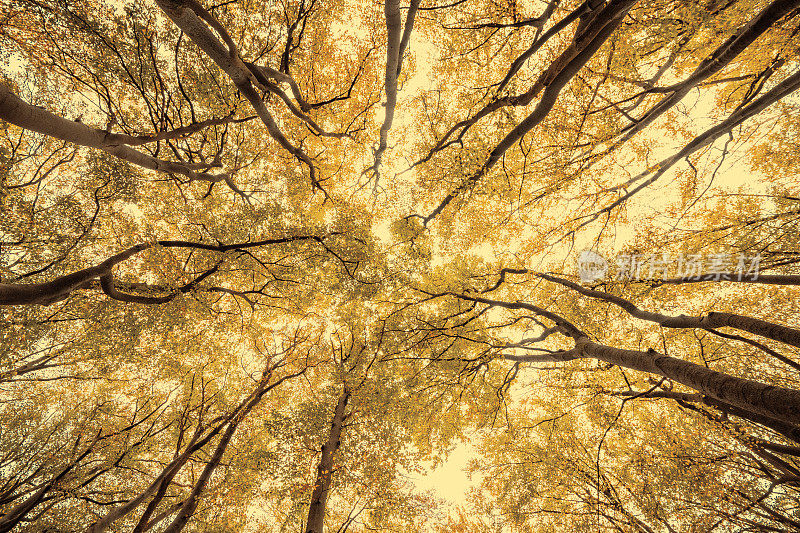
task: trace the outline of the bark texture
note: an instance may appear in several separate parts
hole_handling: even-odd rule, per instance
[[[758,414],[793,425],[800,424],[800,391],[761,383],[746,379],[739,378],[687,361],[660,353],[653,350],[643,351],[621,349],[595,343],[586,338],[578,341],[578,346],[584,356],[589,357],[627,368],[661,376],[691,388],[703,394],[733,407]]]
[[[317,475],[311,499],[305,533],[323,533],[325,510],[333,473],[333,458],[340,445],[340,440],[344,424],[347,417],[346,409],[350,394],[345,388],[336,405],[328,439],[322,446],[320,461],[317,468]]]

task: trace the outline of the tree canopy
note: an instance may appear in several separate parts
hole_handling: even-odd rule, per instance
[[[800,97],[800,0],[414,0],[409,1],[7,0],[0,10],[0,532],[331,531],[597,531],[680,532],[800,530]],[[459,445],[471,449],[469,497],[455,506],[415,482]]]

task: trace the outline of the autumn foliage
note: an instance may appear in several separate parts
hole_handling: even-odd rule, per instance
[[[800,157],[800,0],[540,0],[370,1],[6,0],[0,11],[0,532],[351,531],[599,531],[680,532],[800,530],[800,191],[796,172]],[[469,449],[470,488],[423,490],[427,473],[447,461],[454,448]]]

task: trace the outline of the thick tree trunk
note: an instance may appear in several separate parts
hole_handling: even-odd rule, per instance
[[[255,76],[239,56],[232,42],[228,42],[228,49],[217,39],[203,21],[215,20],[213,27],[221,28],[220,24],[198,4],[189,0],[156,0],[157,4],[176,25],[225,72],[240,92],[248,100],[267,129],[270,136],[300,161],[307,165],[313,185],[321,190],[322,188],[316,177],[316,171],[312,160],[302,149],[293,145],[285,136],[253,86]]]
[[[331,483],[333,472],[333,457],[340,445],[340,439],[344,423],[347,417],[345,412],[350,393],[346,388],[339,399],[335,409],[328,440],[322,445],[320,461],[317,468],[317,476],[311,499],[306,529],[306,533],[323,533],[323,527],[328,493]]]
[[[41,503],[49,491],[62,479],[70,472],[87,456],[93,451],[90,445],[82,454],[64,468],[56,475],[46,482],[36,491],[25,500],[0,517],[0,533],[6,533],[11,531],[18,525],[25,520],[26,516],[40,503]]]
[[[527,60],[541,48],[550,38],[558,33],[577,20],[593,10],[598,8],[602,2],[597,0],[586,0],[579,6],[562,19],[532,43],[528,49],[515,59],[504,78],[499,84],[497,89],[498,93],[504,89],[509,82]]]
[[[110,297],[125,302],[153,304],[165,303],[175,298],[178,293],[191,291],[200,282],[218,270],[219,263],[201,274],[189,283],[165,296],[161,297],[142,296],[122,293],[116,288],[112,273],[113,267],[140,252],[156,244],[165,248],[183,248],[221,252],[254,248],[274,244],[288,243],[297,241],[310,240],[322,243],[327,236],[293,236],[232,244],[221,244],[215,245],[176,240],[162,240],[155,243],[140,243],[107,259],[101,263],[57,278],[49,282],[37,283],[0,283],[0,305],[47,305],[65,299],[73,290],[93,286],[99,277],[102,290]],[[221,288],[210,288],[209,291],[222,292],[232,292]],[[128,284],[132,287],[143,286],[142,284]]]
[[[397,64],[397,76],[399,76],[401,72],[404,53],[409,44],[417,11],[421,0],[411,0],[403,30],[402,38],[399,43]]]
[[[212,182],[229,181],[230,177],[223,173],[215,175],[195,171],[187,165],[161,160],[136,150],[125,144],[129,141],[140,144],[137,138],[116,134],[90,127],[80,122],[69,120],[58,116],[40,107],[29,104],[13,93],[9,87],[0,82],[0,119],[30,131],[33,131],[82,146],[99,149],[128,162],[143,168],[162,172],[182,175],[194,180],[200,180]]]
[[[172,460],[149,486],[135,498],[113,509],[87,529],[87,533],[101,533],[106,530],[117,520],[125,516],[141,505],[146,499],[153,495],[157,500],[164,487],[164,482],[169,483],[195,453],[201,449],[225,428],[215,450],[187,498],[183,501],[181,506],[174,509],[178,511],[178,515],[165,531],[172,533],[181,531],[196,509],[200,496],[212,474],[217,467],[234,433],[241,422],[259,403],[268,392],[286,381],[302,374],[305,370],[290,374],[270,383],[273,368],[266,369],[257,387],[236,408],[205,435],[201,435],[207,428],[199,425],[195,434],[182,453]],[[143,526],[137,525],[136,530],[147,530],[157,521],[161,521],[168,516],[162,514]],[[155,506],[144,511],[147,516],[151,515]]]
[[[150,247],[150,244],[143,243],[131,247],[126,250],[107,259],[100,264],[65,275],[48,282],[31,284],[7,283],[0,283],[0,305],[30,305],[34,304],[47,305],[65,298],[74,290],[81,287],[95,279],[109,274],[115,265],[126,260],[137,253]]]
[[[201,439],[203,429],[199,426],[197,431],[183,452],[172,460],[159,474],[149,486],[133,499],[112,509],[105,515],[94,523],[87,529],[85,533],[101,533],[105,531],[117,520],[125,516],[138,507],[152,495],[156,494],[162,486],[164,481],[171,482],[179,470],[186,464],[193,454],[207,444],[229,421],[225,421],[219,424]]]
[[[502,139],[490,153],[482,167],[472,175],[459,187],[447,195],[435,209],[423,219],[425,225],[435,218],[453,200],[480,180],[500,159],[506,151],[546,118],[554,106],[562,90],[605,43],[622,22],[625,16],[638,0],[619,0],[611,2],[594,17],[581,35],[577,35],[571,44],[524,95],[520,95],[517,99],[520,104],[527,105],[544,87],[544,92],[534,110]]]
[[[165,529],[165,533],[178,533],[183,530],[189,520],[196,510],[199,502],[200,496],[204,490],[211,476],[219,464],[233,436],[241,421],[262,397],[259,395],[248,405],[247,409],[238,414],[228,425],[219,442],[211,458],[209,459],[187,498],[178,510],[178,514],[170,525]]]
[[[729,327],[788,344],[800,348],[800,330],[758,319],[730,313],[711,312],[704,317],[679,317],[663,322],[664,327],[677,328],[694,328],[699,327],[713,329],[724,327]]]
[[[709,397],[704,397],[702,402],[722,412],[743,419],[772,430],[791,441],[800,443],[800,425],[791,424],[757,413],[737,407],[729,405]]]
[[[792,425],[800,425],[800,391],[774,386],[736,377],[651,350],[647,351],[627,350],[599,344],[590,340],[588,335],[557,314],[534,305],[521,302],[505,302],[477,296],[459,294],[450,292],[441,294],[509,309],[524,309],[551,320],[569,337],[575,341],[574,349],[538,354],[532,356],[504,357],[520,361],[565,361],[583,357],[598,359],[615,365],[665,377],[733,407]],[[711,324],[727,325],[732,324],[791,340],[794,330],[755,319],[746,319],[737,315],[722,314],[718,317],[712,315]],[[621,306],[633,316],[661,323],[666,316],[639,310],[625,299],[581,287],[574,283],[549,276],[539,274],[542,278],[561,283],[584,294],[601,298]],[[676,317],[675,319],[700,320],[690,317]]]
[[[383,154],[388,147],[388,134],[393,122],[397,100],[398,77],[401,70],[401,64],[402,58],[401,54],[402,44],[401,40],[403,31],[399,0],[385,0],[384,8],[387,32],[387,54],[385,76],[385,87],[386,99],[384,120],[379,132],[379,143],[374,155],[374,163],[373,168],[377,177]],[[410,35],[410,27],[408,30]]]
[[[800,88],[800,71],[785,79],[777,85],[747,105],[736,110],[724,121],[706,130],[684,146],[681,150],[623,183],[606,192],[625,189],[638,182],[636,186],[630,189],[616,200],[596,213],[587,221],[594,221],[603,213],[609,212],[625,202],[633,196],[659,179],[679,161],[684,159],[698,150],[712,143],[722,136],[731,132],[734,128]],[[589,222],[585,221],[579,227],[585,226]]]
[[[740,283],[800,286],[800,275],[764,274],[752,274],[733,277],[726,279],[721,277],[715,273],[707,273],[689,277],[663,279],[641,280],[656,285],[699,283]]]
[[[758,440],[757,445],[762,448],[768,450],[779,453],[796,457],[800,457],[800,447],[796,446],[791,446],[762,440]]]
[[[661,376],[691,388],[703,394],[730,406],[793,425],[800,425],[800,391],[774,386],[736,377],[690,362],[653,351],[639,351],[615,348],[595,343],[586,338],[577,340],[577,347],[585,357],[590,357],[623,367]]]
[[[655,391],[647,392],[625,391],[614,394],[622,397],[663,398],[675,400],[680,403],[702,403],[724,413],[745,419],[770,429],[792,441],[800,443],[800,426],[791,424],[733,406],[699,393],[686,393],[667,391]],[[783,450],[798,450],[798,448],[784,446],[783,449],[778,448],[773,450],[783,453],[790,453]]]

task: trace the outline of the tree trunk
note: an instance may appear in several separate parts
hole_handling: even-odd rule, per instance
[[[83,286],[95,279],[110,273],[113,266],[150,247],[150,244],[142,243],[134,246],[107,259],[100,264],[65,275],[48,282],[29,284],[17,284],[0,283],[0,305],[30,305],[34,304],[47,305],[66,298],[72,291]]]
[[[641,309],[628,300],[615,295],[590,289],[568,280],[545,274],[536,274],[540,278],[563,285],[589,297],[606,301],[618,306],[635,318],[656,323],[664,327],[678,329],[698,328],[703,329],[717,329],[723,327],[729,327],[794,346],[800,348],[800,330],[763,320],[732,313],[711,312],[704,316],[693,317],[684,315],[676,316],[670,316]],[[800,72],[795,76],[800,87]]]
[[[98,277],[101,281],[101,287],[108,296],[121,301],[151,304],[165,303],[171,300],[180,292],[187,292],[195,287],[198,283],[217,271],[219,264],[207,270],[190,282],[177,290],[171,290],[171,294],[163,297],[138,296],[119,292],[116,288],[112,273],[112,268],[140,252],[156,245],[166,248],[182,248],[220,252],[245,249],[297,241],[310,240],[322,243],[327,236],[301,235],[232,244],[219,244],[215,245],[177,240],[163,240],[152,243],[140,243],[112,256],[101,263],[57,278],[49,282],[37,283],[0,283],[0,305],[47,305],[64,299],[74,290],[92,286]],[[224,290],[219,288],[212,288],[216,291]]]
[[[800,0],[776,0],[766,7],[747,24],[742,27],[732,36],[721,45],[697,67],[694,73],[685,80],[663,91],[673,93],[655,105],[629,127],[622,141],[627,140],[653,122],[664,113],[683,99],[697,85],[722,69],[778,21],[800,5]]]
[[[317,476],[311,499],[306,529],[306,533],[322,533],[328,492],[331,484],[333,469],[333,457],[340,444],[340,439],[346,416],[345,412],[350,393],[346,388],[340,397],[335,409],[328,440],[323,445],[321,450],[322,454],[317,469]]]
[[[112,133],[88,126],[80,122],[69,120],[51,113],[45,109],[26,102],[13,93],[9,87],[0,82],[0,119],[27,130],[33,131],[78,145],[102,150],[120,159],[149,170],[183,175],[193,180],[198,179],[211,182],[229,181],[230,177],[225,173],[214,175],[203,172],[196,172],[187,165],[159,159],[138,151],[127,145],[127,141],[137,142],[136,138]]]
[[[583,355],[620,366],[661,376],[691,388],[707,396],[734,407],[793,425],[800,424],[800,391],[764,384],[715,371],[703,366],[651,350],[647,352],[615,348],[595,343],[583,337],[576,344]]]
[[[503,138],[490,153],[482,167],[472,175],[460,186],[448,194],[432,212],[424,218],[425,226],[443,211],[445,207],[463,192],[483,178],[488,172],[501,158],[506,151],[546,118],[554,106],[562,90],[605,43],[619,26],[627,13],[638,0],[619,0],[608,5],[592,20],[590,29],[576,38],[570,46],[540,77],[532,88],[518,98],[520,103],[524,105],[531,101],[543,87],[544,91],[534,110]]]
[[[172,21],[225,72],[237,88],[250,103],[265,126],[270,136],[300,161],[308,166],[311,180],[314,186],[322,190],[317,178],[313,161],[302,149],[293,145],[285,136],[252,84],[256,78],[239,56],[235,49],[227,49],[214,35],[198,15],[202,14],[195,11],[198,5],[187,0],[156,0],[157,4]],[[215,20],[209,15],[206,21]],[[236,45],[229,41],[229,48]],[[214,26],[220,28],[218,21]]]

